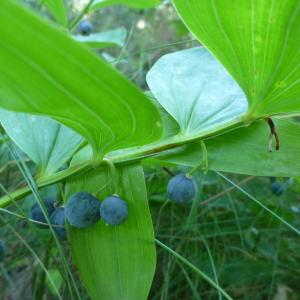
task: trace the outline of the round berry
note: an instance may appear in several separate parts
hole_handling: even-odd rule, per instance
[[[272,193],[278,196],[282,195],[285,189],[284,184],[279,183],[275,181],[271,183],[271,189]]]
[[[102,203],[100,209],[101,218],[106,222],[104,223],[111,225],[116,226],[114,225],[119,225],[125,221],[127,219],[128,215],[128,208],[126,203],[123,199],[119,197],[114,195],[115,196],[110,196],[106,198],[105,199]]]
[[[178,203],[182,203],[190,201],[195,197],[197,190],[196,184],[194,180],[186,175],[187,174],[179,174],[170,179],[167,189],[169,199],[174,202]]]
[[[47,221],[43,213],[39,204],[40,203],[35,203],[32,207],[30,211],[30,219],[41,223],[45,223],[46,224],[33,223],[38,227],[44,229],[48,228],[49,227],[47,223]],[[49,217],[51,215],[55,208],[54,203],[55,205],[55,199],[53,198],[47,198],[44,200],[44,204],[46,207],[47,213]]]
[[[91,194],[84,192],[78,192],[71,196],[67,203],[65,207],[65,216],[71,225],[78,228],[86,228],[91,226],[98,222],[100,218],[100,212],[99,214],[100,205],[100,201]]]
[[[84,21],[81,21],[78,27],[78,30],[79,34],[86,36],[87,36],[91,34],[93,30],[93,26],[90,21],[86,20],[82,20]]]
[[[58,207],[60,208],[56,208],[50,217],[51,223],[53,226],[54,224],[53,228],[59,238],[64,239],[66,239],[67,235],[65,225],[65,209],[62,207]]]

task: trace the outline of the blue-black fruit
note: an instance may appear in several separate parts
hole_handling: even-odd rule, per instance
[[[65,207],[65,216],[71,225],[78,228],[86,228],[93,225],[99,221],[100,217],[100,201],[91,194],[86,192],[78,192],[71,196]]]
[[[185,174],[179,174],[170,179],[167,189],[169,199],[174,202],[178,203],[182,203],[187,202],[191,200],[195,197],[197,190],[196,184],[193,179],[189,177]]]
[[[285,190],[285,185],[275,181],[271,183],[271,189],[272,193],[278,196],[282,195]]]
[[[43,213],[39,204],[40,203],[35,203],[32,207],[30,211],[30,219],[34,220],[35,221],[43,223],[47,223],[47,221]],[[44,200],[44,204],[46,207],[48,216],[50,216],[54,210],[55,208],[55,199],[53,198],[47,198]],[[33,223],[40,228],[45,229],[49,227],[47,224],[45,224]]]
[[[122,223],[127,219],[128,215],[128,208],[126,203],[123,199],[119,197],[114,195],[115,196],[110,196],[104,199],[104,200],[101,205],[100,210],[100,214],[105,223],[113,226],[118,225]]]
[[[65,225],[65,209],[62,207],[58,207],[60,208],[56,208],[50,217],[51,224],[53,225],[53,228],[59,238],[64,239],[66,239],[67,235]]]
[[[91,34],[93,30],[93,26],[88,20],[85,20],[81,21],[78,28],[78,32],[82,35],[87,36]]]
[[[4,261],[5,256],[6,252],[6,249],[4,241],[0,240],[0,263]]]

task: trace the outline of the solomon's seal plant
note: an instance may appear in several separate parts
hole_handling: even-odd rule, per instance
[[[44,18],[49,15],[44,13],[39,16],[15,0],[1,0],[0,6],[0,121],[5,134],[3,140],[13,141],[37,167],[37,172],[28,170],[22,156],[14,158],[26,179],[26,183],[0,199],[0,207],[4,208],[31,193],[38,199],[40,188],[58,184],[65,203],[65,216],[69,224],[67,234],[75,264],[91,299],[116,300],[122,299],[143,300],[148,299],[156,264],[155,242],[180,262],[179,269],[190,268],[218,290],[219,298],[232,299],[219,285],[216,271],[215,278],[208,276],[161,242],[155,239],[142,164],[168,166],[173,165],[214,171],[219,177],[226,178],[221,172],[228,172],[253,176],[300,177],[300,126],[288,117],[300,115],[300,37],[299,33],[300,15],[300,0],[219,0],[171,0],[177,13],[190,32],[202,45],[163,55],[151,67],[145,79],[151,92],[146,94],[124,76],[126,68],[122,67],[123,74],[116,69],[126,60],[123,51],[112,60],[108,55],[104,55],[111,63],[106,62],[82,42],[91,47],[102,48],[117,42],[115,37],[92,34],[93,27],[87,19],[96,10],[112,4],[121,4],[140,9],[154,6],[162,1],[155,0],[90,0],[77,16],[68,16],[65,1],[41,1],[56,22],[53,26]],[[167,188],[169,200],[182,204],[193,199],[198,191],[192,177],[180,173],[170,180]],[[252,201],[299,236],[299,230],[272,211],[273,207],[247,194]],[[34,204],[30,217],[36,221],[46,223],[38,204]],[[51,221],[63,225],[63,212],[60,208]],[[55,206],[44,203],[49,215],[53,212]],[[198,288],[185,273],[194,293]],[[273,185],[273,192],[280,195],[281,189]],[[76,32],[88,37],[72,38]],[[72,273],[65,273],[69,284]],[[63,170],[59,168],[67,163],[68,167]],[[275,274],[271,280],[275,288]],[[235,185],[235,189],[243,191],[240,186]],[[101,212],[104,222],[99,222]]]

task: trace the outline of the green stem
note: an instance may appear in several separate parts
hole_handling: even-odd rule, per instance
[[[163,243],[156,239],[155,238],[156,243],[164,249],[173,255],[180,261],[194,271],[199,275],[211,285],[219,291],[225,298],[229,300],[233,300],[221,287],[203,272],[199,269],[196,267],[186,259]]]
[[[243,120],[239,119],[234,121],[233,121],[225,127],[225,125],[219,127],[218,130],[210,131],[204,133],[200,136],[191,136],[187,137],[183,136],[177,136],[161,141],[161,142],[148,145],[141,147],[130,148],[126,152],[122,151],[117,151],[109,153],[103,158],[110,160],[113,164],[117,166],[139,161],[147,158],[156,156],[167,150],[171,150],[196,141],[202,139],[202,140],[215,137],[224,133],[246,125]],[[79,164],[57,173],[44,177],[36,179],[36,184],[38,188],[43,187],[64,181],[69,178],[76,175],[77,176],[90,170],[97,167],[105,166],[107,163],[103,160],[95,164],[95,160],[90,160],[83,163]],[[9,205],[13,202],[12,199],[15,201],[23,198],[31,193],[31,189],[27,186],[19,189],[0,199],[0,207],[5,207]]]
[[[38,188],[44,187],[50,185],[60,182],[61,182],[75,175],[79,175],[86,172],[91,169],[92,169],[92,163],[91,161],[87,161],[87,162],[80,164],[63,171],[44,177],[36,180],[36,184]],[[0,207],[2,208],[7,206],[14,202],[14,201],[19,200],[30,194],[31,194],[31,190],[29,186],[27,186],[19,189],[1,198],[0,199]]]
[[[200,169],[203,169],[206,174],[208,171],[208,155],[205,143],[202,139],[200,142],[200,143],[203,156],[203,160],[202,160],[201,164],[193,168],[187,175],[188,177],[192,177],[193,174]]]

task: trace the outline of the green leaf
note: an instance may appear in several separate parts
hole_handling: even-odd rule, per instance
[[[132,8],[140,9],[145,8],[150,8],[160,4],[160,0],[95,0],[91,6],[90,9],[90,11],[98,9],[109,6],[116,5],[126,5]]]
[[[300,0],[282,0],[278,1],[268,0],[229,0],[225,1],[199,0],[172,0],[178,12],[189,29],[217,58],[227,69],[242,87],[247,96],[250,106],[249,117],[257,118],[263,116],[288,113],[300,113],[300,47]]]
[[[119,194],[127,202],[129,209],[129,217],[124,223],[116,227],[108,226],[101,220],[95,225],[87,229],[69,228],[69,238],[73,258],[85,287],[92,299],[113,300],[138,300],[147,299],[155,270],[156,256],[153,228],[148,203],[143,171],[139,164],[132,164],[117,169],[119,180]],[[98,198],[102,200],[113,193],[110,174],[107,169],[97,169],[83,175],[76,177],[68,182],[66,188],[67,198],[75,192],[85,191],[97,194]],[[90,156],[84,149],[76,160],[86,160]]]
[[[12,112],[0,109],[0,121],[6,132],[18,147],[32,159],[40,168],[40,175],[48,175],[52,174],[60,168],[64,163],[68,161],[83,141],[82,137],[70,129],[47,117],[34,116],[28,114]]]
[[[265,121],[258,121],[246,128],[241,128],[209,140],[205,141],[208,154],[208,167],[212,170],[259,176],[277,176],[288,177],[299,176],[300,172],[300,162],[299,158],[300,148],[300,140],[294,137],[300,136],[300,124],[287,119],[276,119],[275,122],[280,139],[281,147],[279,151],[269,152],[268,149],[269,128]],[[200,143],[196,142],[182,147],[180,149],[163,154],[158,157],[163,163],[168,163],[188,166],[193,167],[203,164],[203,152],[202,154]]]
[[[68,18],[66,8],[64,2],[64,0],[40,0],[43,4],[43,5],[47,7],[57,22],[63,26],[66,26],[68,21]]]
[[[66,35],[23,8],[12,0],[0,1],[0,106],[7,109],[35,114],[49,115],[83,135],[91,144],[94,150],[100,156],[112,150],[149,143],[161,137],[161,123],[159,113],[152,103],[132,84],[110,66],[90,51]]]
[[[148,85],[156,98],[168,113],[178,122],[183,136],[202,136],[204,133],[211,132],[222,127],[226,128],[233,124],[241,122],[248,108],[248,104],[245,96],[240,88],[237,84],[230,76],[220,63],[217,62],[205,48],[193,48],[166,55],[159,59],[148,73],[147,78]]]
[[[86,44],[91,47],[99,49],[102,48],[114,46],[118,46],[123,47],[125,43],[127,32],[125,28],[121,27],[116,29],[104,32],[99,33],[95,33],[88,36],[77,35],[73,36],[74,39],[79,42]]]

